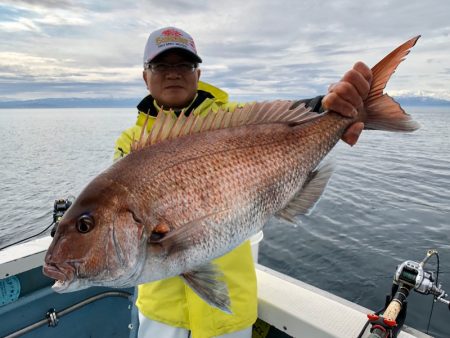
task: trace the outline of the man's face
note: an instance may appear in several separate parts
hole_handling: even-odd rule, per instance
[[[150,69],[145,69],[143,73],[144,80],[151,94],[158,104],[165,109],[181,109],[187,107],[195,97],[197,90],[197,86],[200,75],[200,69],[197,68],[193,71],[186,69],[186,64],[194,64],[191,60],[187,59],[186,56],[175,51],[170,51],[163,54],[152,61],[153,67],[153,71]],[[177,63],[181,67],[166,67],[166,65],[176,65]],[[161,72],[159,68],[163,69]]]

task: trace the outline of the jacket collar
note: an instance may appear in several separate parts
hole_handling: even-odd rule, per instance
[[[219,103],[223,103],[227,102],[228,98],[228,94],[222,90],[214,86],[199,80],[197,92],[197,96],[186,111],[187,116],[200,105],[204,101],[209,98],[214,100]],[[149,94],[137,105],[137,109],[145,114],[149,113],[151,117],[152,116],[156,117],[158,113],[158,109],[154,106],[154,98]],[[178,117],[181,111],[175,111],[175,113]]]

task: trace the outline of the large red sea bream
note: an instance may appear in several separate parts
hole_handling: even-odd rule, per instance
[[[367,129],[414,132],[418,126],[393,99],[383,93],[386,83],[398,65],[417,41],[417,37],[406,42],[388,55],[373,68],[373,79],[370,92],[364,103],[365,112],[354,118],[347,118],[330,111],[320,114],[310,111],[303,106],[291,108],[293,102],[287,101],[249,104],[232,112],[220,111],[203,116],[182,114],[178,117],[160,112],[146,141],[144,135],[134,146],[134,151],[93,179],[82,192],[61,220],[45,259],[44,274],[57,280],[53,288],[58,292],[69,292],[96,285],[100,286],[127,287],[179,275],[205,301],[225,311],[230,311],[227,287],[210,261],[228,252],[262,229],[267,220],[275,215],[292,221],[296,215],[306,213],[319,198],[331,174],[330,166],[319,166],[320,162],[339,140],[347,127],[357,121],[363,121]]]

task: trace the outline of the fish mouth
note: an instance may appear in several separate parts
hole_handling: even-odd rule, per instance
[[[67,292],[75,278],[75,269],[71,264],[65,263],[61,265],[51,264],[45,264],[43,268],[43,273],[47,276],[55,280],[55,282],[51,289],[59,293]]]
[[[70,282],[66,281],[58,280],[57,279],[52,287],[52,289],[56,292],[60,293],[64,293],[69,288]]]

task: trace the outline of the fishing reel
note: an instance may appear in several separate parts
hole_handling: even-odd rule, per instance
[[[53,214],[53,221],[55,225],[54,226],[51,231],[51,237],[54,237],[55,232],[58,225],[62,217],[72,204],[76,197],[72,196],[67,197],[69,198],[63,199],[59,199],[54,201]]]
[[[420,262],[408,260],[397,266],[393,281],[393,286],[391,291],[391,295],[387,295],[385,306],[381,309],[372,314],[368,314],[368,321],[359,334],[358,338],[362,337],[367,326],[371,323],[371,326],[369,338],[376,338],[397,337],[406,318],[407,300],[411,290],[413,290],[421,294],[428,295],[430,294],[434,296],[434,301],[439,301],[447,305],[450,311],[450,301],[447,299],[448,295],[442,288],[442,284],[438,284],[439,268],[439,256],[437,250],[428,250],[424,259]],[[425,270],[424,267],[428,260],[435,255],[438,261],[436,276],[434,272]]]
[[[438,284],[434,272],[424,270],[424,267],[429,258],[437,254],[437,250],[428,250],[425,258],[420,263],[418,262],[407,260],[398,266],[394,278],[394,283],[398,285],[404,285],[411,289],[413,289],[417,292],[426,295],[431,294],[435,296],[438,301],[448,305],[450,311],[450,301],[447,299],[448,295],[442,288],[442,284]]]

